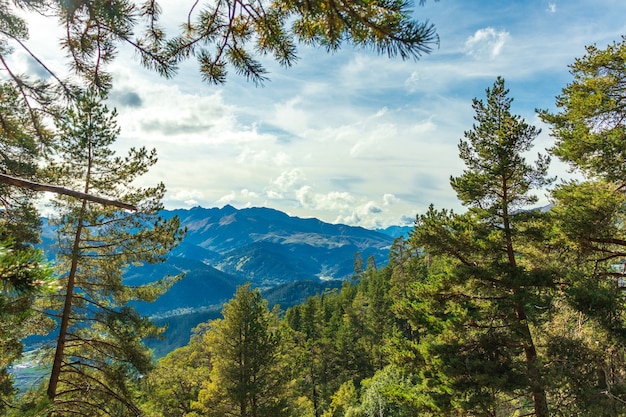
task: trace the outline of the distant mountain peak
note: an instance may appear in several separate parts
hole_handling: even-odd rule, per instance
[[[163,213],[165,218],[175,214],[180,217],[182,226],[187,227],[187,236],[176,251],[177,256],[190,257],[203,256],[200,260],[220,270],[261,286],[273,285],[305,279],[315,279],[320,276],[331,276],[335,279],[343,279],[352,275],[355,254],[360,253],[365,259],[373,255],[379,265],[385,265],[393,238],[388,235],[359,227],[326,223],[318,219],[294,217],[275,209],[260,207],[237,209],[230,205],[219,208],[204,209],[195,207],[188,210],[181,209]]]

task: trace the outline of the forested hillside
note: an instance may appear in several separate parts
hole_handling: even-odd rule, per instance
[[[501,77],[486,91],[486,100],[474,99],[475,124],[458,146],[466,168],[460,176],[451,178],[451,184],[468,210],[461,214],[433,207],[418,216],[408,239],[397,238],[389,254],[390,264],[380,269],[371,264],[337,292],[324,292],[284,312],[270,311],[258,291],[243,285],[223,310],[223,317],[198,328],[189,345],[164,357],[141,384],[145,410],[156,415],[197,416],[248,415],[331,416],[464,416],[468,415],[503,416],[617,416],[626,414],[623,277],[624,245],[621,153],[603,147],[612,136],[622,138],[623,127],[617,119],[618,106],[612,97],[623,94],[613,66],[622,64],[626,41],[602,51],[589,47],[588,54],[571,67],[575,78],[559,98],[560,113],[541,112],[541,117],[553,126],[557,141],[553,153],[583,171],[589,179],[558,184],[554,190],[551,210],[530,210],[536,199],[532,192],[554,181],[545,175],[550,158],[541,155],[531,164],[523,157],[540,131],[509,111],[513,100]],[[598,110],[597,99],[581,93],[591,89],[606,100]]]
[[[346,42],[400,58],[418,58],[439,42],[432,24],[414,19],[410,1],[354,0],[215,2],[191,6],[179,34],[167,38],[157,2],[87,0],[79,2],[18,0],[0,3],[0,415],[10,417],[281,417],[488,416],[492,417],[625,416],[626,407],[626,36],[603,49],[593,45],[570,66],[571,79],[556,99],[555,110],[536,110],[554,142],[543,154],[533,151],[541,130],[513,111],[514,98],[500,75],[472,105],[474,121],[457,144],[461,167],[449,180],[462,211],[432,205],[416,214],[412,229],[389,228],[395,239],[374,231],[299,218],[297,231],[287,226],[296,220],[272,208],[164,210],[165,184],[144,178],[157,162],[157,149],[120,144],[119,113],[106,104],[115,80],[106,69],[118,53],[120,41],[137,53],[144,67],[171,78],[185,59],[197,58],[202,79],[211,84],[224,84],[228,67],[257,85],[266,81],[265,56],[286,67],[296,62],[296,41],[333,52]],[[71,71],[66,77],[42,61],[26,44],[31,28],[28,13],[60,24],[64,37],[56,45],[65,55]],[[24,341],[36,335],[45,341],[27,355],[36,382],[19,392],[14,382],[15,365],[23,359]],[[329,195],[314,194],[305,184],[296,192],[299,203],[329,208]],[[577,179],[556,181],[548,172],[553,157],[570,167]],[[43,229],[37,196],[43,191],[51,193],[48,207],[55,212]],[[491,61],[499,54],[508,32],[491,45]],[[466,40],[469,45],[496,33],[489,28]],[[330,179],[339,186],[361,182],[357,176]],[[542,192],[550,198],[549,210],[536,208]],[[368,201],[359,208],[371,214],[383,209]],[[384,124],[385,147],[396,132]],[[379,140],[351,146],[351,155]],[[384,193],[381,204],[392,204],[398,197]],[[277,152],[271,163],[278,164],[289,158]],[[340,193],[339,199],[354,205],[358,201]],[[268,188],[266,195],[282,199],[284,195]],[[412,72],[409,82],[417,82],[422,75]],[[411,130],[422,134],[431,124]]]

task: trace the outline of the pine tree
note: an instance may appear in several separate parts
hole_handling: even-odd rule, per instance
[[[254,290],[247,284],[238,288],[234,298],[223,307],[223,319],[212,321],[203,339],[209,348],[211,357],[211,367],[210,380],[205,383],[193,407],[198,415],[207,416],[220,416],[228,415],[244,417],[281,416],[289,416],[286,386],[290,380],[288,371],[284,368],[281,337],[275,312],[270,312],[258,289]]]
[[[124,157],[115,156],[112,146],[119,132],[115,120],[115,111],[109,111],[94,94],[86,94],[59,124],[59,140],[51,170],[61,184],[92,194],[113,197],[137,206],[137,212],[126,212],[117,208],[61,196],[54,200],[58,215],[56,222],[59,239],[56,265],[63,291],[52,297],[47,308],[58,320],[58,333],[47,392],[53,414],[75,413],[94,416],[111,414],[116,410],[132,415],[140,415],[127,381],[151,367],[151,355],[143,343],[143,338],[157,335],[159,331],[149,320],[139,315],[130,305],[130,301],[152,301],[162,292],[173,279],[140,287],[127,287],[123,281],[124,269],[131,264],[160,262],[181,237],[178,218],[166,221],[158,217],[165,186],[161,184],[153,188],[137,188],[132,182],[147,171],[156,161],[155,153],[144,149],[133,149]]]
[[[552,213],[554,228],[558,233],[553,240],[553,245],[559,248],[564,272],[561,284],[564,300],[564,310],[579,318],[580,326],[563,330],[561,344],[553,347],[563,360],[562,364],[584,363],[589,378],[580,379],[581,373],[565,372],[561,375],[561,382],[572,390],[577,400],[572,408],[609,416],[624,414],[626,380],[618,369],[623,369],[623,346],[626,339],[626,311],[624,301],[626,242],[625,219],[626,191],[626,112],[622,103],[626,95],[626,37],[620,42],[615,42],[604,49],[593,46],[587,47],[585,56],[576,60],[569,68],[573,78],[557,98],[558,112],[540,111],[540,117],[551,126],[555,144],[552,152],[578,172],[583,174],[583,180],[572,180],[559,185],[553,192],[554,206]]]
[[[12,379],[8,372],[8,368],[22,353],[21,338],[44,331],[43,326],[32,307],[35,295],[47,286],[50,273],[39,250],[34,250],[33,245],[38,242],[41,223],[35,206],[36,200],[34,193],[26,189],[0,184],[0,379],[0,413],[13,394]],[[40,149],[37,145],[36,134],[31,127],[29,112],[20,99],[19,91],[10,83],[3,81],[0,85],[0,172],[8,175],[17,176],[31,180],[39,180],[41,173],[37,165],[41,154]],[[38,123],[40,118],[33,116]],[[46,131],[46,138],[50,139]]]
[[[461,201],[469,209],[464,215],[432,208],[425,214],[418,216],[411,238],[412,247],[424,250],[423,263],[427,268],[427,275],[419,275],[411,287],[413,302],[400,310],[418,332],[417,355],[421,362],[421,375],[425,391],[430,393],[431,407],[440,412],[454,412],[499,415],[503,406],[541,417],[548,416],[548,403],[542,373],[542,361],[536,345],[535,325],[550,305],[544,294],[550,289],[553,272],[534,262],[534,250],[528,249],[542,242],[539,212],[521,210],[537,200],[529,191],[549,184],[546,174],[549,159],[540,155],[535,165],[528,164],[522,155],[530,149],[539,131],[519,117],[510,113],[511,100],[502,78],[498,78],[491,89],[487,89],[487,101],[473,100],[476,123],[459,144],[460,156],[467,168],[460,177],[451,177],[451,184]]]

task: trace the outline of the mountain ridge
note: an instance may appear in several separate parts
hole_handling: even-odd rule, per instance
[[[249,282],[284,308],[302,302],[308,297],[329,289],[335,289],[353,276],[356,253],[364,260],[372,257],[378,267],[386,266],[390,248],[395,238],[381,232],[353,226],[329,224],[314,218],[305,219],[288,215],[275,209],[259,207],[240,209],[228,205],[221,208],[201,208],[164,210],[159,214],[166,219],[178,215],[182,226],[187,228],[187,234],[180,244],[169,255],[164,263],[129,267],[124,276],[125,282],[130,285],[140,285],[159,280],[166,276],[185,274],[184,278],[174,283],[168,291],[152,303],[134,303],[135,308],[142,314],[157,318],[159,323],[169,325],[168,333],[177,339],[155,349],[161,353],[187,342],[184,338],[200,320],[218,315],[222,305],[231,299],[238,285]],[[44,220],[43,247],[46,252],[54,251],[56,234],[48,222]]]

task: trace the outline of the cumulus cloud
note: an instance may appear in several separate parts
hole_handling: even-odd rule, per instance
[[[335,223],[339,223],[351,225],[360,225],[365,227],[376,228],[380,227],[382,223],[376,216],[384,212],[374,201],[367,201],[365,203],[355,206],[341,214],[335,219]]]
[[[555,13],[557,10],[557,6],[555,2],[549,2],[547,10],[552,13]]]
[[[247,189],[242,189],[241,192],[240,192],[243,197],[247,199],[257,199],[259,196],[259,194],[253,191],[251,191]]]
[[[301,106],[302,98],[298,96],[299,97],[292,98],[284,102],[279,103],[274,106],[274,114],[270,121],[274,125],[288,132],[298,132],[306,129],[309,123],[310,114]]]
[[[383,204],[384,206],[388,206],[393,204],[399,201],[399,200],[395,195],[388,193],[383,195]]]
[[[321,210],[342,210],[354,204],[355,200],[351,194],[346,192],[338,192],[318,193],[314,192],[311,186],[306,185],[297,190],[295,194],[298,201],[305,208]]]
[[[198,190],[194,189],[181,189],[176,191],[168,193],[167,198],[169,201],[191,207],[199,205],[199,201],[204,197],[202,192]]]
[[[271,199],[276,200],[281,200],[284,198],[282,194],[274,190],[267,190],[266,192],[266,196]]]
[[[495,59],[502,51],[505,44],[510,37],[509,33],[505,31],[498,31],[491,27],[486,27],[488,28],[479,29],[465,41],[466,54],[473,57],[478,60],[482,60],[486,59],[491,60]]]
[[[231,192],[231,193],[225,195],[219,198],[217,201],[218,204],[228,204],[235,200],[236,200],[236,194],[235,192]]]
[[[300,169],[295,168],[289,171],[283,171],[272,183],[279,191],[286,192],[291,190],[305,179],[304,175]]]

